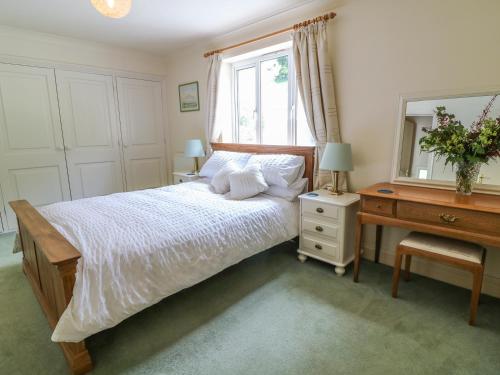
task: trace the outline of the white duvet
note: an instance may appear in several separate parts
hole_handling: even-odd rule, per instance
[[[83,254],[78,263],[73,297],[60,319],[52,335],[52,341],[75,342],[80,341],[93,334],[116,325],[128,317],[183,289],[191,286],[252,255],[292,238],[298,235],[298,204],[264,195],[241,201],[233,201],[212,192],[208,183],[202,180],[173,186],[58,203],[40,208],[41,214],[67,239]]]

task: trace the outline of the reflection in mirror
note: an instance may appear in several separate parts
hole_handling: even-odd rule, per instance
[[[421,152],[418,140],[424,136],[424,128],[435,128],[437,124],[435,113],[438,106],[445,106],[447,112],[455,114],[457,120],[461,121],[464,126],[469,127],[477,120],[492,97],[493,96],[476,96],[410,101],[406,102],[406,109],[403,126],[399,160],[399,177],[404,177],[422,180],[455,181],[455,172],[451,165],[445,165],[445,160],[436,157],[431,153]],[[495,160],[486,165],[482,165],[477,184],[500,185],[500,160]],[[500,117],[500,99],[496,100],[488,117],[496,118]]]

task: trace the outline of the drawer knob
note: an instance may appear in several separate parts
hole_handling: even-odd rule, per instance
[[[440,219],[444,222],[448,224],[450,224],[456,222],[459,218],[453,215],[442,213],[440,214],[439,215]]]
[[[315,248],[319,250],[322,250],[322,246],[319,244],[315,244]]]
[[[178,181],[182,183],[183,181],[183,179],[178,179],[180,180]]]
[[[323,232],[323,227],[319,226],[317,226],[315,227],[316,231],[321,232]]]
[[[317,209],[316,207],[316,211],[319,213],[323,213],[324,211],[324,209],[320,207],[318,207]]]
[[[382,207],[382,205],[381,204],[377,204],[376,207],[377,209],[381,209]]]

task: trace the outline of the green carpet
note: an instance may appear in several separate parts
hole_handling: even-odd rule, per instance
[[[140,313],[112,329],[88,339],[88,347],[95,364],[94,374],[260,374],[479,374],[500,374],[500,300],[483,296],[479,310],[477,328],[467,325],[470,291],[418,276],[400,287],[400,299],[394,301],[390,296],[391,268],[367,262],[363,264],[360,284],[353,284],[350,271],[342,278],[335,276],[333,267],[311,260],[302,265],[297,261],[293,250],[294,244],[290,243],[255,256],[188,290],[183,291]],[[50,329],[20,268],[21,256],[11,254],[13,236],[0,236],[0,374],[51,374],[68,373],[60,347],[50,342]]]

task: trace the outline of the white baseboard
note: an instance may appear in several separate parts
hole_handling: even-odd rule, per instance
[[[455,285],[469,289],[471,289],[472,283],[472,276],[470,272],[454,267],[448,266],[442,263],[430,261],[417,257],[413,257],[411,269],[412,273],[414,273]],[[500,298],[500,278],[485,274],[481,293]],[[395,252],[384,249],[381,249],[380,256],[380,263],[393,266],[395,258]],[[374,260],[375,249],[370,247],[364,246],[364,251],[363,258]]]

